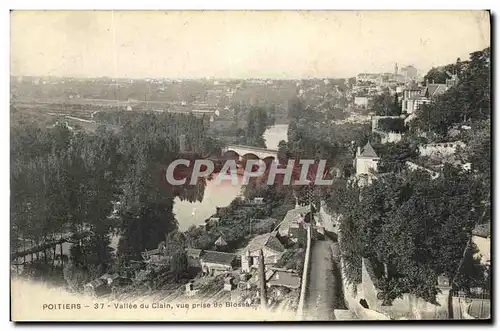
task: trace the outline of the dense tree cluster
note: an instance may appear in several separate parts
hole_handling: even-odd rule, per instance
[[[406,161],[414,161],[419,155],[418,148],[417,144],[409,139],[404,139],[396,143],[378,144],[373,144],[373,147],[377,150],[377,155],[381,158],[378,166],[378,170],[380,173],[395,172],[400,172],[406,168]]]
[[[270,116],[265,108],[259,107],[252,107],[249,111],[248,115],[247,124],[244,137],[241,143],[245,145],[251,146],[262,147],[266,147],[265,141],[263,135],[270,123]]]
[[[445,84],[447,80],[451,78],[452,75],[455,75],[462,70],[463,62],[458,57],[456,63],[450,64],[444,66],[431,68],[428,73],[424,76],[423,81],[428,83],[435,84]]]
[[[340,124],[326,123],[304,119],[290,122],[288,129],[288,141],[286,144],[282,143],[279,147],[278,157],[284,164],[285,154],[289,158],[326,160],[330,168],[334,167],[339,169],[344,173],[352,173],[352,159],[355,153],[356,146],[364,145],[371,137],[371,131],[370,124]]]
[[[243,103],[236,103],[231,106],[233,112],[233,116],[221,120],[217,120],[211,128],[212,135],[219,137],[227,142],[250,146],[261,147],[266,147],[265,142],[262,136],[266,129],[276,123],[276,117],[279,115],[276,106],[268,104],[250,105]]]
[[[405,123],[403,118],[399,118],[385,117],[387,118],[382,118],[378,120],[378,125],[377,129],[378,129],[385,132],[391,132],[402,133],[406,131]]]
[[[381,116],[397,116],[401,115],[401,104],[397,94],[391,95],[389,91],[385,90],[383,93],[375,96],[372,101],[372,108],[375,112],[376,115]]]
[[[443,94],[435,99],[429,104],[422,105],[416,113],[417,118],[410,122],[413,129],[419,130],[425,132],[434,132],[444,137],[452,127],[458,123],[469,124],[474,122],[489,119],[491,111],[491,82],[490,47],[483,50],[471,53],[468,61],[460,62],[455,68],[458,78],[458,83]]]
[[[350,282],[360,283],[361,258],[367,258],[374,266],[386,299],[388,303],[403,293],[413,293],[432,302],[436,293],[437,276],[444,274],[454,280],[456,288],[468,290],[473,286],[482,285],[484,281],[482,267],[468,254],[467,261],[463,262],[465,249],[471,232],[475,225],[484,222],[481,188],[480,182],[471,177],[465,176],[452,167],[446,167],[442,176],[433,181],[426,172],[390,173],[385,175],[371,185],[361,188],[354,183],[350,186],[337,186],[328,201],[329,207],[344,215],[341,225],[342,240],[341,249],[349,268]],[[455,278],[460,264],[464,263],[459,277]]]
[[[206,135],[203,121],[191,116],[145,113],[137,113],[133,116],[114,114],[121,126],[119,133],[107,130],[104,124],[95,133],[73,132],[62,124],[52,128],[41,128],[29,125],[13,126],[11,133],[11,214],[13,238],[30,239],[34,244],[45,242],[69,232],[90,231],[91,235],[73,246],[71,254],[72,265],[89,273],[93,269],[103,272],[112,266],[112,253],[110,247],[110,237],[116,234],[120,236],[117,253],[120,263],[141,259],[141,252],[156,247],[166,234],[177,229],[177,221],[172,213],[173,200],[177,195],[182,199],[199,200],[203,198],[204,184],[175,190],[165,184],[165,168],[175,159],[179,157],[179,135],[185,134],[192,152],[201,155],[216,153],[220,155],[220,147],[216,141]],[[13,250],[20,249],[14,239]],[[110,117],[109,121],[115,125],[116,118]]]

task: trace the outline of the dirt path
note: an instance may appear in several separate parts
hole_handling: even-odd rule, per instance
[[[305,305],[304,309],[307,320],[335,320],[334,309],[347,309],[344,302],[339,268],[337,259],[333,256],[332,249],[333,242],[328,239],[324,240],[313,242],[311,254],[311,265],[309,277],[309,285],[306,292]]]

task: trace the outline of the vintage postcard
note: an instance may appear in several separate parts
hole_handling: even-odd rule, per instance
[[[13,11],[11,18],[10,117],[10,226],[11,320],[19,321],[228,321],[491,320],[491,87],[490,12],[484,11]]]

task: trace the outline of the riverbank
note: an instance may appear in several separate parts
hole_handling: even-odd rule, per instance
[[[227,207],[233,200],[242,195],[242,184],[234,185],[218,184],[216,180],[207,181],[202,201],[192,202],[175,198],[174,203],[173,212],[179,224],[179,230],[184,231],[193,225],[197,226],[216,213],[217,208]],[[267,129],[263,135],[266,145],[268,149],[278,149],[278,145],[281,140],[287,141],[288,124],[276,124]]]

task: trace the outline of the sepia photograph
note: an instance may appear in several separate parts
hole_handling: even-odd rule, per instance
[[[486,10],[431,11],[303,10],[14,10],[10,11],[10,318],[12,322],[56,321],[60,322],[133,321],[151,322],[310,321],[350,322],[369,321],[449,321],[491,323],[492,112],[491,13]]]

